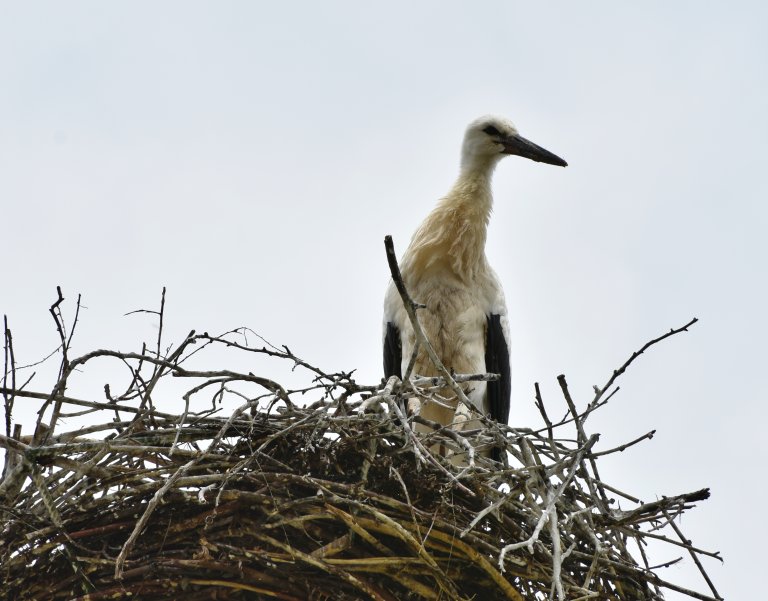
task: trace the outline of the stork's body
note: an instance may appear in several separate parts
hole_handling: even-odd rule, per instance
[[[485,255],[487,228],[492,209],[491,177],[496,164],[505,154],[517,154],[541,162],[565,166],[565,161],[519,136],[515,128],[509,121],[495,117],[483,117],[471,123],[465,134],[460,175],[451,190],[438,204],[415,233],[400,263],[405,286],[415,301],[427,306],[418,312],[419,319],[427,337],[446,368],[456,373],[499,373],[500,380],[487,383],[473,382],[465,385],[465,392],[478,411],[504,424],[508,421],[510,392],[509,330],[503,290]],[[415,335],[395,286],[391,282],[385,298],[384,317],[384,367],[386,376],[397,375],[402,377],[411,358],[415,344]],[[444,425],[454,423],[455,399],[447,407],[427,401],[421,408],[421,415]],[[438,375],[425,351],[419,349],[412,372],[421,375]]]

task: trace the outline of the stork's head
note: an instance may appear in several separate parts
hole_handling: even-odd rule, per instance
[[[518,155],[539,162],[566,167],[566,161],[521,136],[512,122],[504,118],[495,116],[485,116],[477,119],[468,126],[465,135],[462,150],[462,165],[463,169],[492,168],[502,158],[507,155]]]

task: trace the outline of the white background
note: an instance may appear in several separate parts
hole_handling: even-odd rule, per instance
[[[505,285],[511,314],[513,382],[512,425],[538,425],[532,383],[539,381],[552,415],[564,411],[555,377],[564,372],[580,406],[640,344],[696,316],[701,322],[641,357],[621,381],[622,391],[589,424],[604,450],[656,428],[654,439],[603,462],[603,479],[646,500],[710,486],[713,497],[683,517],[683,530],[698,546],[722,552],[726,562],[704,562],[723,597],[753,599],[766,528],[758,509],[765,494],[766,227],[768,107],[768,9],[763,2],[445,2],[94,2],[0,2],[0,313],[8,315],[19,363],[32,363],[55,348],[58,338],[47,310],[61,284],[69,317],[79,292],[84,305],[72,353],[103,347],[129,351],[154,339],[158,322],[148,315],[122,316],[133,309],[157,307],[162,286],[168,286],[166,341],[178,341],[192,328],[213,333],[244,325],[329,371],[356,369],[361,383],[380,379],[380,313],[388,273],[381,240],[389,232],[401,253],[417,225],[455,178],[464,125],[485,112],[511,117],[523,135],[568,160],[566,170],[509,157],[498,167],[487,254]],[[708,592],[688,558],[661,577]],[[30,430],[36,406],[18,401],[14,417]],[[82,386],[98,391],[109,376],[95,366]],[[47,391],[53,382],[43,365],[31,388]],[[670,548],[652,558],[660,563],[680,555]]]

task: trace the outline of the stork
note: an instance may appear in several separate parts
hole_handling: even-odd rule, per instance
[[[510,121],[501,117],[485,116],[474,120],[466,130],[463,142],[459,177],[447,195],[442,198],[416,231],[400,262],[403,281],[412,298],[424,306],[418,313],[421,326],[441,361],[450,372],[468,374],[499,373],[499,380],[488,382],[471,382],[463,385],[465,393],[477,411],[507,425],[510,403],[509,323],[502,287],[485,254],[487,228],[492,209],[491,179],[495,166],[505,155],[516,155],[540,162],[564,167],[568,164],[559,157],[522,137]],[[384,304],[384,371],[387,378],[393,375],[402,378],[411,360],[416,342],[414,331],[394,283],[390,281]],[[426,401],[419,410],[422,416],[446,426],[456,427],[458,413],[456,396],[445,388],[447,402]],[[428,376],[438,375],[426,352],[420,348],[415,354],[412,373]],[[490,456],[499,459],[499,449],[493,449]]]

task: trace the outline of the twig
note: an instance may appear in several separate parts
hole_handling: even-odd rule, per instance
[[[16,381],[16,364],[13,346],[12,334],[8,324],[8,320],[6,315],[4,315],[4,361],[3,384],[3,391],[5,422],[6,436],[10,436],[12,427],[12,413],[15,399]],[[9,392],[8,388],[8,379],[9,373],[11,379]]]
[[[689,328],[699,321],[694,317],[685,325],[678,328],[673,328],[668,332],[658,337],[651,340],[643,345],[640,349],[636,351],[626,360],[624,364],[614,371],[606,383],[602,388],[595,387],[595,396],[590,405],[597,403],[605,393],[613,384],[639,356],[651,347],[667,338],[682,332],[687,332]]]
[[[692,547],[691,541],[686,538],[683,533],[672,518],[670,516],[667,509],[662,509],[663,514],[667,517],[669,523],[688,551],[690,555],[714,596],[718,599],[722,599],[702,565],[697,554]]]
[[[384,240],[388,264],[390,272],[414,331],[418,343],[427,353],[435,368],[445,381],[447,385],[456,396],[459,401],[467,407],[474,410],[475,408],[462,389],[456,382],[437,355],[434,349],[424,333],[415,310],[426,307],[415,302],[410,296],[405,286],[397,260],[391,236],[387,235]]]
[[[591,467],[595,478],[586,480],[589,486],[601,512],[604,513],[608,511],[609,501],[604,489],[600,485],[600,477],[597,468],[596,461],[590,453],[587,457]],[[560,374],[557,379],[560,386],[569,409],[574,419],[574,423],[577,429],[578,439],[581,445],[588,439],[583,427],[583,419],[580,419],[578,412],[572,399],[564,375]]]
[[[594,453],[592,455],[593,459],[594,458],[611,454],[618,452],[622,452],[628,448],[643,441],[652,439],[656,432],[656,430],[653,430],[631,441],[618,446],[608,450]]]
[[[556,503],[575,474],[582,457],[599,440],[599,435],[595,434],[578,450],[571,461],[571,467],[568,475],[556,490],[552,490],[548,491],[545,508],[542,512],[540,517],[533,532],[529,538],[523,541],[515,543],[511,543],[503,547],[499,556],[498,563],[500,570],[504,572],[504,559],[507,553],[523,547],[527,547],[530,553],[533,553],[533,545],[538,540],[541,530],[547,521],[552,519],[556,520]]]

